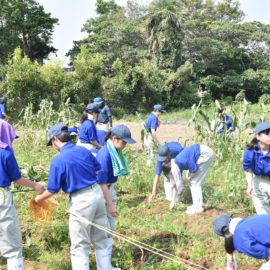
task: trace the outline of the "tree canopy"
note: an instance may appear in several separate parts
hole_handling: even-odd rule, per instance
[[[0,0],[0,63],[6,63],[10,54],[12,54],[16,47],[20,47],[25,55],[29,57],[32,60],[37,60],[42,63],[45,58],[52,52],[56,52],[56,49],[51,44],[54,25],[58,22],[58,18],[52,18],[50,13],[45,13],[43,6],[39,4],[34,0]]]
[[[71,101],[84,105],[95,96],[103,96],[114,109],[121,114],[149,110],[154,103],[163,103],[169,108],[178,108],[189,107],[198,101],[197,91],[201,86],[208,94],[209,99],[237,99],[239,93],[251,102],[257,102],[262,94],[266,101],[270,95],[269,78],[270,66],[269,62],[270,26],[259,22],[244,22],[245,14],[241,11],[238,0],[224,0],[220,1],[208,0],[154,0],[147,6],[141,6],[134,0],[129,0],[126,7],[121,7],[113,0],[96,0],[96,16],[87,20],[82,28],[88,35],[81,40],[75,41],[69,53],[74,71],[68,74],[60,71],[59,66],[55,67],[51,65],[41,69],[26,60],[42,59],[55,49],[50,46],[51,35],[57,19],[52,18],[33,0],[0,0],[4,4],[0,6],[0,33],[4,38],[0,40],[0,49],[1,59],[12,59],[1,69],[0,78],[4,83],[0,84],[0,93],[7,91],[19,105],[18,98],[27,103],[20,93],[15,93],[16,87],[23,91],[30,91],[31,101],[35,98],[39,99],[50,96],[36,93],[36,84],[40,92],[45,86],[56,107],[65,97],[71,97]],[[18,51],[11,58],[7,57],[18,45],[22,49],[24,57],[22,62],[15,61],[18,57]],[[29,71],[26,77],[22,76],[24,69]]]

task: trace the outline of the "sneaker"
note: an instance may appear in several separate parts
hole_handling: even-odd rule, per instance
[[[113,267],[111,267],[111,270],[121,270],[121,268]]]
[[[203,212],[204,210],[205,209],[201,207],[197,208],[193,207],[195,206],[191,206],[187,207],[187,210],[185,211],[187,215],[191,215]]]

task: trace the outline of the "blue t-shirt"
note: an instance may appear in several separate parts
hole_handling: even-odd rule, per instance
[[[152,129],[156,130],[158,127],[158,117],[152,112],[147,118],[145,122],[145,125],[144,125],[147,131],[151,132],[151,128]]]
[[[79,138],[80,142],[85,143],[90,143],[94,141],[97,141],[97,133],[95,125],[93,121],[88,119],[81,123],[79,133]]]
[[[168,148],[171,154],[171,156],[173,159],[184,149],[180,143],[176,142],[170,142],[166,143],[166,145]],[[156,164],[156,175],[160,176],[162,171],[162,166],[163,162],[159,161],[157,161]]]
[[[97,180],[99,184],[109,184],[114,183],[117,181],[118,177],[113,174],[112,160],[107,147],[106,144],[98,151],[98,152],[96,157],[101,166],[101,172],[100,170],[97,176]]]
[[[196,173],[198,171],[199,167],[199,166],[197,163],[198,160],[200,155],[200,145],[198,144],[194,144],[192,145],[187,147],[182,150],[175,158],[175,162],[178,166],[182,174],[183,170],[188,170],[192,173]]]
[[[243,167],[245,171],[251,171],[256,175],[269,175],[270,177],[270,151],[265,155],[262,154],[260,150],[252,149],[248,149],[246,148],[244,152],[243,159]]]
[[[109,122],[110,117],[112,117],[112,113],[110,109],[106,104],[103,108],[100,108],[100,111],[97,118],[97,122],[101,123],[105,123],[105,124]]]
[[[236,129],[233,126],[233,118],[230,116],[226,115],[225,118],[226,130],[232,132]],[[223,123],[219,126],[218,131],[218,133],[223,133],[225,130],[224,123]]]
[[[233,242],[236,249],[239,252],[258,259],[266,259],[269,257],[270,239],[270,215],[257,215],[252,217],[241,220],[237,225],[233,237]]]
[[[102,146],[105,144],[104,139],[107,133],[107,132],[103,130],[98,130],[97,128],[97,139],[98,143]]]
[[[62,188],[63,191],[67,193],[71,193],[95,184],[97,181],[97,171],[101,169],[100,165],[96,159],[91,153],[90,151],[83,147],[77,146],[70,142],[69,142],[62,146],[59,153],[53,158],[51,162],[48,180],[48,191],[54,193],[58,192]]]
[[[0,187],[8,187],[10,186],[12,181],[15,181],[20,179],[21,178],[21,174],[15,157],[12,149],[8,146],[5,148],[1,148],[0,146]]]
[[[0,119],[4,119],[6,117],[2,114],[6,112],[5,109],[5,108],[4,104],[0,104]]]

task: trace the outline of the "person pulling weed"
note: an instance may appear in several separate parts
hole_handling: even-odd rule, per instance
[[[160,124],[159,116],[163,113],[166,112],[161,104],[157,104],[153,106],[153,110],[148,116],[144,124],[143,137],[143,145],[147,153],[147,160],[146,165],[149,167],[154,157],[154,145],[158,145],[160,144],[157,138],[156,131]]]
[[[115,231],[115,219],[118,215],[116,207],[117,202],[117,198],[115,188],[114,190],[114,185],[118,179],[118,176],[125,175],[129,174],[129,169],[127,160],[122,151],[126,147],[127,143],[134,144],[135,140],[132,139],[130,130],[127,126],[123,125],[116,125],[108,132],[105,138],[105,144],[99,151],[97,155],[97,159],[101,165],[102,170],[98,173],[97,178],[103,192],[106,203],[107,214],[111,230]],[[111,259],[112,253],[112,235],[108,240],[108,245],[109,255]],[[112,265],[108,270],[116,270],[121,268],[112,267]]]
[[[270,270],[270,255],[269,251],[270,247],[270,215],[259,215],[243,219],[238,217],[236,218],[232,218],[227,215],[220,215],[214,220],[213,224],[213,228],[216,234],[220,236],[224,237],[225,250],[227,254],[227,270],[237,270],[237,266],[235,254],[237,251],[250,257],[258,259],[263,259],[267,261],[266,263],[263,263],[259,270]]]
[[[244,152],[243,159],[243,167],[246,173],[246,178],[248,185],[246,192],[248,196],[252,196],[253,203],[257,214],[270,214],[270,153],[270,124],[266,122],[262,122],[257,124],[254,130],[255,136],[252,140],[247,146]]]
[[[22,239],[20,225],[18,215],[15,207],[13,203],[13,198],[11,190],[10,192],[10,187],[13,182],[20,185],[31,188],[40,193],[44,192],[44,187],[41,185],[23,177],[22,176],[20,171],[13,151],[11,147],[11,144],[15,137],[15,132],[9,124],[2,120],[0,122],[0,199],[0,255],[7,258],[7,269],[12,270],[16,269],[19,270],[23,269]]]
[[[89,150],[95,149],[99,149],[102,147],[101,146],[98,142],[97,132],[96,127],[94,123],[99,111],[97,104],[93,103],[89,103],[83,112],[81,119],[81,124],[79,130],[79,134],[78,138],[77,145],[82,146],[88,149]]]
[[[98,270],[108,270],[110,265],[107,246],[108,240],[107,233],[91,225],[85,223],[83,219],[90,221],[103,227],[108,228],[108,223],[103,195],[100,187],[97,183],[97,172],[101,169],[100,165],[90,151],[85,148],[73,144],[67,127],[60,123],[51,127],[48,132],[49,140],[48,145],[52,145],[60,153],[51,160],[47,189],[42,194],[35,197],[35,202],[39,203],[58,193],[60,189],[69,194],[69,231],[71,242],[71,261],[73,270],[89,270],[89,264],[90,242],[94,245],[96,252],[96,261]]]
[[[176,164],[179,171],[181,175],[185,169],[187,170],[187,174],[186,178],[189,184],[191,192],[192,200],[193,204],[186,209],[186,214],[190,215],[202,212],[204,211],[203,206],[203,202],[202,185],[214,159],[214,153],[212,149],[205,145],[199,144],[194,144],[187,147],[177,155],[174,159],[165,161],[162,166],[164,174],[169,178],[174,178],[176,174],[171,174]],[[172,200],[170,206],[172,209],[175,205],[175,191],[174,191]],[[177,179],[173,179],[174,181]]]
[[[180,143],[176,142],[167,142],[163,145],[160,145],[158,151],[157,159],[156,160],[156,174],[154,178],[152,190],[152,194],[149,196],[148,201],[151,202],[156,196],[157,187],[162,171],[162,165],[165,161],[169,159],[173,159],[184,149]],[[169,180],[165,175],[164,177],[164,181],[168,182]]]

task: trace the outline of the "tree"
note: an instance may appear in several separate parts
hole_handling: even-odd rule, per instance
[[[153,3],[150,10],[150,14],[147,16],[146,25],[147,42],[150,48],[157,58],[157,62],[160,67],[164,69],[168,68],[174,70],[175,70],[179,67],[181,63],[182,47],[182,43],[183,35],[181,25],[177,15],[173,9],[175,2],[174,0],[160,0]]]
[[[105,5],[106,1],[101,0],[97,2],[98,17],[87,20],[82,29],[89,35],[84,39],[74,43],[74,48],[68,53],[71,57],[72,61],[78,53],[81,45],[85,45],[91,53],[99,53],[103,55],[103,60],[105,65],[106,73],[110,74],[112,65],[117,58],[128,63],[133,66],[138,63],[141,59],[148,58],[149,54],[146,43],[144,39],[143,34],[140,30],[140,18],[133,19],[125,14],[124,8],[110,4],[109,6]]]
[[[51,39],[54,25],[58,22],[58,19],[52,18],[50,13],[45,13],[43,6],[39,5],[35,0],[0,0],[0,60],[2,63],[6,63],[9,55],[13,52],[15,48],[20,47],[25,55],[29,57],[31,61],[36,60],[42,63],[45,58],[47,58],[50,53],[57,52],[55,48],[51,46]]]

